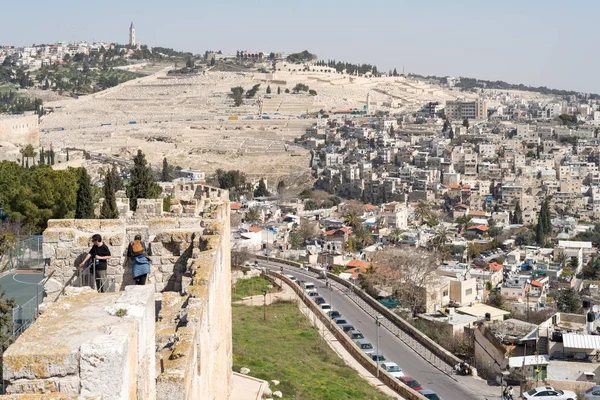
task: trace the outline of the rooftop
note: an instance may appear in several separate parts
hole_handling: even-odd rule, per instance
[[[457,308],[456,312],[469,315],[475,316],[481,318],[485,318],[485,313],[490,313],[491,317],[495,317],[502,316],[510,314],[511,313],[488,305],[482,304],[477,304],[473,306],[468,306]]]

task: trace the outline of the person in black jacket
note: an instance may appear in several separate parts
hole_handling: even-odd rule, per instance
[[[92,237],[92,242],[93,244],[89,252],[86,256],[82,263],[80,263],[80,267],[84,267],[88,262],[91,259],[94,264],[93,271],[95,271],[95,279],[96,287],[99,292],[107,292],[107,263],[111,256],[111,253],[108,247],[102,241],[102,237],[98,234],[94,234]]]

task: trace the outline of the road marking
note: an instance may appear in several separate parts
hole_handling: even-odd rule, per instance
[[[23,284],[36,285],[36,286],[39,285],[39,282],[35,283],[29,282],[19,281],[21,280],[16,279],[16,275],[18,274],[13,274],[12,278],[15,282]]]

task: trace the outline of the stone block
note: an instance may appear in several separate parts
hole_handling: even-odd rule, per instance
[[[71,253],[71,250],[67,248],[60,248],[60,247],[56,249],[56,259],[61,260],[63,260],[69,258]]]
[[[58,387],[54,381],[50,379],[35,379],[31,380],[25,379],[21,379],[11,382],[6,388],[6,394],[25,394],[23,393],[31,394],[45,394],[58,391]]]
[[[47,228],[43,233],[43,243],[58,243],[59,241],[60,234],[60,230]]]
[[[54,348],[52,352],[41,352],[37,353],[33,352],[26,353],[20,352],[20,348],[16,346],[10,346],[3,356],[3,379],[10,381],[18,379],[39,379],[78,374],[79,368],[79,364],[77,354],[65,348]]]
[[[63,219],[51,219],[49,220],[48,221],[48,228],[75,228],[76,226],[76,221],[88,221],[88,220]],[[95,220],[91,220],[89,221],[94,221]]]
[[[65,241],[73,241],[75,238],[76,231],[73,229],[64,229],[59,232],[59,240],[64,242]]]
[[[130,345],[128,336],[124,334],[114,334],[98,336],[82,344],[80,350],[80,367],[81,395],[100,395],[108,399],[127,399],[130,390],[129,385],[135,386],[135,374],[132,374],[132,368],[129,364],[128,353],[134,350]]]
[[[85,248],[87,247],[91,247],[92,243],[91,240],[91,236],[83,235],[77,235],[74,240],[74,246],[79,247]]]
[[[56,251],[54,246],[53,246],[49,243],[43,243],[42,246],[43,257],[46,258],[54,258],[56,255]]]
[[[120,219],[103,219],[99,220],[96,221],[99,221],[100,229],[103,231],[116,231],[123,230],[124,232],[125,226],[125,221]]]
[[[123,245],[125,241],[124,234],[119,233],[111,236],[109,240],[109,244],[112,246],[121,246]]]
[[[162,242],[152,242],[150,246],[150,251],[153,256],[157,256],[166,255],[165,252],[166,251]]]

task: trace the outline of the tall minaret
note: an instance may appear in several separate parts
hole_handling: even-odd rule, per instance
[[[135,46],[136,44],[135,30],[133,22],[132,21],[129,30],[129,45],[131,46]]]

